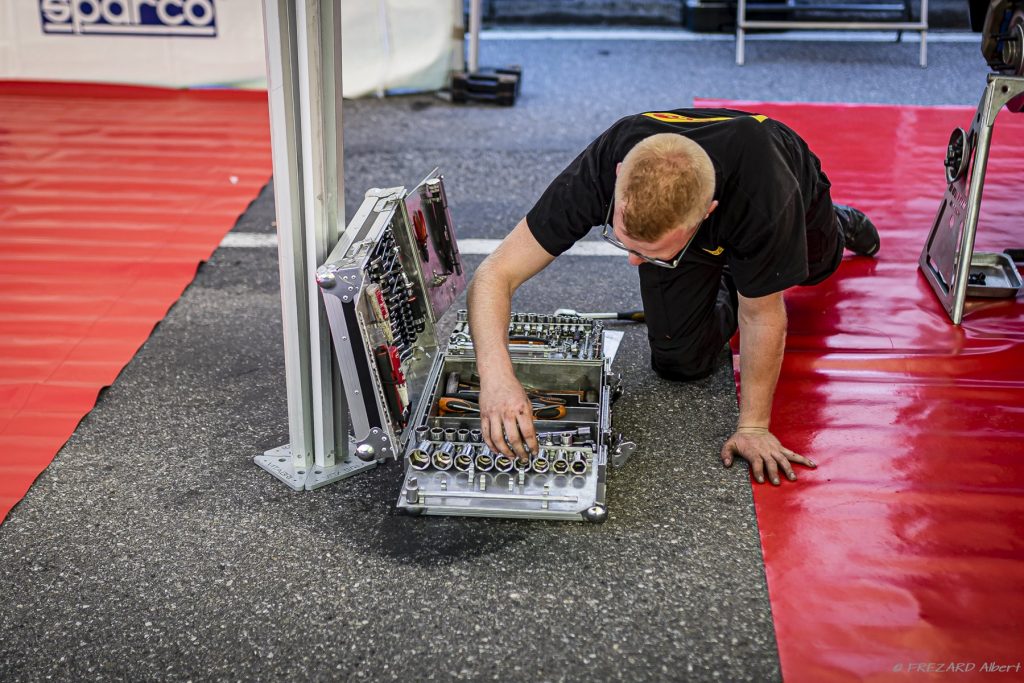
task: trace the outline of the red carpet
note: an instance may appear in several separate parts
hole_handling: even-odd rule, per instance
[[[973,300],[961,328],[953,327],[917,267],[918,257],[945,188],[942,162],[949,133],[953,126],[969,127],[974,108],[943,108],[703,102],[717,106],[733,106],[769,115],[797,129],[822,158],[837,201],[861,207],[879,226],[883,245],[878,260],[848,257],[836,275],[819,287],[794,290],[786,297],[790,319],[786,358],[776,397],[773,430],[788,446],[816,459],[818,471],[800,470],[797,484],[753,487],[784,677],[788,681],[881,680],[903,681],[961,666],[955,680],[1023,680],[1024,670],[984,671],[986,664],[1015,665],[1024,657],[1024,302],[1009,300]],[[991,251],[1023,246],[1024,182],[1024,115],[1003,112],[996,127],[976,248]]]
[[[192,91],[72,84],[0,82],[0,522],[21,498],[92,407],[101,388],[110,385],[194,277],[198,263],[209,256],[271,174],[266,92]]]

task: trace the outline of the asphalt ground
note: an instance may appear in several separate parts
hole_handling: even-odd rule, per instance
[[[729,356],[711,378],[687,385],[661,381],[649,370],[644,327],[628,325],[616,368],[624,374],[626,393],[615,409],[615,426],[641,445],[629,464],[609,477],[609,519],[604,525],[400,516],[393,510],[402,473],[393,464],[311,493],[294,493],[252,464],[252,455],[287,442],[276,254],[273,249],[221,249],[199,270],[195,281],[0,529],[0,680],[513,680],[517,681],[774,680],[780,676],[750,486],[744,466],[723,469],[716,454],[737,418]],[[595,135],[624,113],[687,105],[697,96],[749,99],[974,105],[984,84],[985,68],[975,43],[935,44],[928,70],[916,67],[916,45],[780,42],[751,45],[748,67],[733,67],[731,42],[490,41],[482,48],[484,64],[522,63],[525,71],[523,95],[515,107],[453,106],[425,95],[346,103],[346,199],[351,213],[367,187],[413,183],[436,164],[444,169],[460,237],[500,237],[521,217],[549,180]],[[516,294],[516,309],[545,312],[560,307],[611,311],[639,307],[636,272],[618,257],[563,257]],[[233,230],[272,233],[273,195],[265,188]]]

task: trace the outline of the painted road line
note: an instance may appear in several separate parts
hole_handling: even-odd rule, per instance
[[[226,235],[219,246],[226,248],[277,248],[277,236],[273,233],[257,233],[231,232]],[[566,254],[570,256],[622,256],[623,252],[615,247],[602,241],[595,241],[587,240],[575,244]],[[488,239],[467,238],[459,240],[458,245],[461,253],[467,255],[487,255],[494,251],[502,240]]]
[[[219,246],[229,248],[256,248],[277,247],[277,235],[274,233],[259,233],[229,232],[223,239]]]
[[[732,42],[736,37],[732,34],[702,34],[679,30],[609,29],[520,29],[516,30],[492,30],[480,32],[480,40],[501,41],[557,40],[574,41],[702,42]],[[895,42],[896,31],[824,31],[804,30],[765,34],[748,34],[747,39],[765,42],[777,41],[796,42]],[[929,43],[979,43],[979,34],[959,31],[949,32],[930,31],[927,38]],[[919,42],[921,34],[904,30],[903,42],[910,43]]]

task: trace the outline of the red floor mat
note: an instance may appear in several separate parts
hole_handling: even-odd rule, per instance
[[[271,175],[267,101],[264,92],[195,91],[75,84],[0,82],[0,523],[94,405],[100,388],[111,384],[195,275],[197,264],[207,258]]]
[[[847,258],[836,275],[819,287],[792,290],[786,298],[790,318],[786,357],[776,397],[773,430],[793,449],[813,457],[821,466],[814,472],[802,470],[797,485],[755,486],[755,501],[784,676],[787,681],[899,680],[960,665],[958,678],[994,679],[985,664],[1011,665],[1002,676],[1024,679],[1019,663],[1024,656],[1024,303],[1007,300],[973,301],[962,327],[953,327],[917,267],[918,257],[945,188],[942,161],[950,129],[969,126],[974,109],[719,102],[701,101],[708,105],[737,107],[770,115],[798,130],[822,158],[836,200],[863,208],[881,229],[882,245],[879,259]],[[1024,115],[1002,112],[996,127],[976,248],[991,251],[1024,244],[1021,216],[1024,211]]]

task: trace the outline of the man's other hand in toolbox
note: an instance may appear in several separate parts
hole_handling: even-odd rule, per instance
[[[740,329],[741,406],[736,430],[723,446],[719,457],[729,467],[737,455],[749,461],[755,481],[779,484],[781,475],[795,481],[792,463],[815,468],[813,461],[785,447],[770,429],[772,402],[784,352],[787,321],[783,292],[790,287],[818,285],[836,270],[846,249],[863,256],[874,256],[880,247],[877,229],[861,211],[832,203],[829,180],[805,142],[791,128],[764,116],[726,109],[683,109],[626,116],[593,141],[550,185],[532,209],[477,270],[469,292],[470,321],[481,382],[480,406],[484,439],[493,450],[522,458],[538,450],[530,402],[514,374],[506,342],[512,295],[517,288],[592,230],[624,252],[630,263],[638,267],[653,368],[661,377],[682,382],[711,375],[724,344]]]

